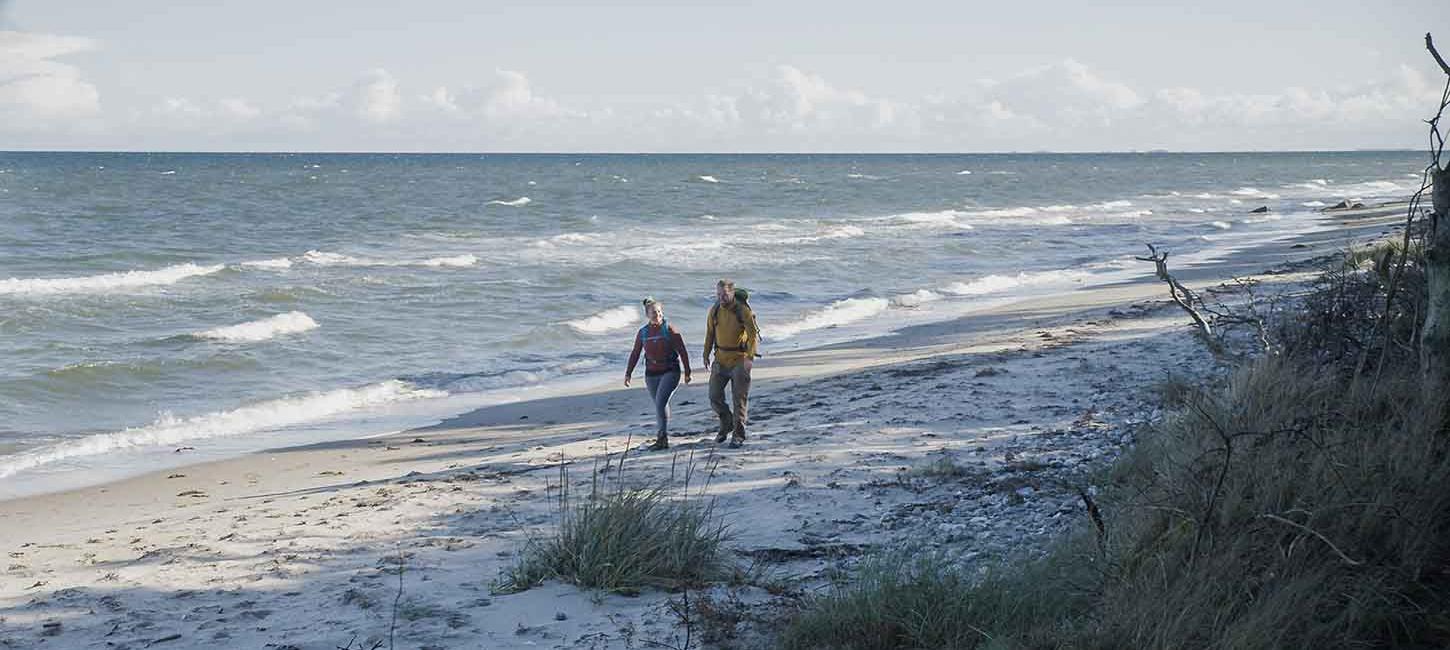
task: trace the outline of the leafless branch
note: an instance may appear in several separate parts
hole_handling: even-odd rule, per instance
[[[1425,43],[1427,48],[1445,74],[1450,76],[1450,67],[1438,52],[1434,46],[1431,34],[1427,33],[1425,36]]]
[[[1283,517],[1273,514],[1262,514],[1258,517],[1285,524],[1308,533],[1314,536],[1322,541],[1342,559],[1345,563],[1351,566],[1359,566],[1363,562],[1352,559],[1340,549],[1324,535],[1313,529]]]

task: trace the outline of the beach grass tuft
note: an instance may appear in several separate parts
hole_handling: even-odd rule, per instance
[[[618,489],[600,489],[599,470],[595,471],[589,494],[580,498],[569,491],[567,469],[560,468],[559,525],[553,535],[532,541],[516,564],[506,569],[494,587],[501,592],[523,591],[551,578],[607,592],[634,593],[646,587],[669,589],[695,586],[726,577],[729,572],[721,550],[729,532],[712,498],[690,492],[690,477],[694,472],[692,462],[683,486],[653,485],[626,487],[621,479]]]

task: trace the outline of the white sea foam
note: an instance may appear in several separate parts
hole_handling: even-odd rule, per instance
[[[283,257],[274,259],[260,260],[242,262],[241,265],[245,267],[268,269],[278,270],[291,268],[294,264],[290,258]]]
[[[1229,223],[1224,221],[1213,221],[1210,225],[1223,230],[1228,230],[1233,226]]]
[[[148,286],[169,285],[191,277],[208,275],[222,270],[224,265],[198,265],[191,262],[149,271],[131,271],[92,276],[62,278],[28,279],[11,278],[7,280],[0,280],[0,295],[12,294],[31,295],[73,293],[104,293],[129,290]]]
[[[335,253],[325,252],[314,250],[309,250],[302,255],[302,260],[310,264],[322,266],[353,265],[365,264],[360,258]]]
[[[1071,269],[1034,272],[1023,272],[1014,276],[994,274],[985,276],[968,282],[957,282],[940,289],[944,293],[959,296],[976,296],[994,294],[1022,287],[1045,286],[1055,284],[1064,284],[1080,282],[1089,275],[1085,272]]]
[[[899,214],[881,218],[876,220],[900,224],[914,228],[943,228],[963,230],[971,230],[973,226],[960,220],[967,214],[956,210],[946,210],[935,212],[920,212]]]
[[[267,318],[236,325],[221,327],[192,334],[197,338],[234,342],[257,342],[273,338],[277,336],[302,332],[318,328],[318,324],[304,312],[292,311]]]
[[[886,299],[878,298],[853,298],[837,301],[826,307],[807,314],[798,320],[771,328],[766,334],[773,340],[786,340],[806,331],[833,327],[863,320],[885,311],[890,305]]]
[[[1272,200],[1281,198],[1278,194],[1270,193],[1263,191],[1253,187],[1241,187],[1229,193],[1236,196],[1252,197],[1261,199]]]
[[[866,174],[855,173],[846,174],[848,178],[866,180],[882,180],[883,177],[874,175]]]
[[[695,178],[699,181],[709,183],[720,183],[721,181],[715,177],[711,175],[700,175]]]
[[[478,264],[478,258],[471,254],[464,254],[455,256],[431,258],[419,263],[424,266],[435,267],[469,267]]]
[[[1329,205],[1322,201],[1314,200],[1300,203],[1301,207],[1315,208],[1324,207]]]
[[[488,205],[495,205],[513,207],[521,207],[529,204],[533,201],[527,196],[523,196],[512,200],[492,200],[487,202]]]
[[[173,175],[177,173],[175,170],[170,170],[161,172],[160,171],[160,175]]]
[[[446,392],[419,389],[405,382],[393,380],[358,388],[341,389],[266,401],[231,410],[181,418],[165,412],[153,424],[61,443],[8,458],[0,466],[0,478],[63,460],[92,456],[141,447],[166,446],[206,439],[243,435],[310,423],[347,413],[398,402],[446,396]]]
[[[917,307],[927,303],[937,301],[943,298],[941,294],[931,290],[921,289],[911,293],[898,295],[891,300],[891,304],[902,307]]]
[[[642,318],[641,313],[637,307],[627,305],[606,310],[585,318],[565,322],[564,324],[577,332],[584,334],[602,334],[608,332],[632,327],[640,322]]]
[[[473,266],[478,263],[478,258],[471,254],[430,258],[422,260],[406,261],[367,259],[336,253],[308,250],[300,259],[309,264],[320,266],[396,267],[416,266],[431,267],[464,267]]]
[[[963,170],[956,172],[956,175],[971,175],[973,171],[969,170]]]

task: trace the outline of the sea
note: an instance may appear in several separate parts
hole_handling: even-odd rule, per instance
[[[997,302],[1140,278],[1153,269],[1135,259],[1149,242],[1172,251],[1177,266],[1207,264],[1233,250],[1328,227],[1322,209],[1342,201],[1372,203],[1406,199],[1420,184],[1425,155],[1413,152],[904,155],[695,155],[26,153],[0,155],[0,498],[76,488],[179,465],[293,445],[396,432],[483,406],[619,383],[646,295],[661,300],[697,359],[716,280],[727,276],[748,289],[763,332],[764,364],[772,354],[877,336],[915,324],[964,318]]]

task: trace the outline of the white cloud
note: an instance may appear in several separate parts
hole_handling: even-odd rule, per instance
[[[758,77],[677,101],[617,99],[586,106],[539,93],[525,72],[498,69],[481,81],[438,86],[426,93],[406,94],[407,83],[383,69],[370,70],[332,90],[267,105],[236,94],[221,99],[166,96],[144,109],[130,108],[131,122],[109,120],[117,136],[185,148],[185,142],[240,148],[283,146],[287,148],[740,151],[933,151],[1342,148],[1417,145],[1422,120],[1438,98],[1439,86],[1417,70],[1401,65],[1376,81],[1325,88],[1288,87],[1273,93],[1208,93],[1187,83],[1156,89],[1139,87],[1069,59],[998,78],[961,82],[927,97],[893,98],[858,89],[795,66],[779,66]],[[0,106],[0,117],[28,116],[28,124],[41,123],[41,113],[57,119],[100,112],[95,92],[75,68],[50,58],[95,47],[85,39],[0,33]]]
[[[78,67],[52,60],[68,55],[95,49],[98,44],[87,38],[9,31],[0,31],[0,128],[15,130],[45,129],[68,120],[96,115],[100,112],[99,93],[94,85],[84,80]]]
[[[363,79],[358,82],[354,89],[354,101],[356,115],[367,123],[380,124],[396,121],[402,113],[402,99],[397,80],[384,69],[375,69],[368,72]]]
[[[456,90],[443,86],[420,98],[424,104],[451,116],[494,122],[512,123],[516,126],[526,122],[567,118],[588,118],[588,112],[566,107],[554,99],[537,95],[528,77],[522,72],[498,69],[492,78],[481,84],[467,84]]]

